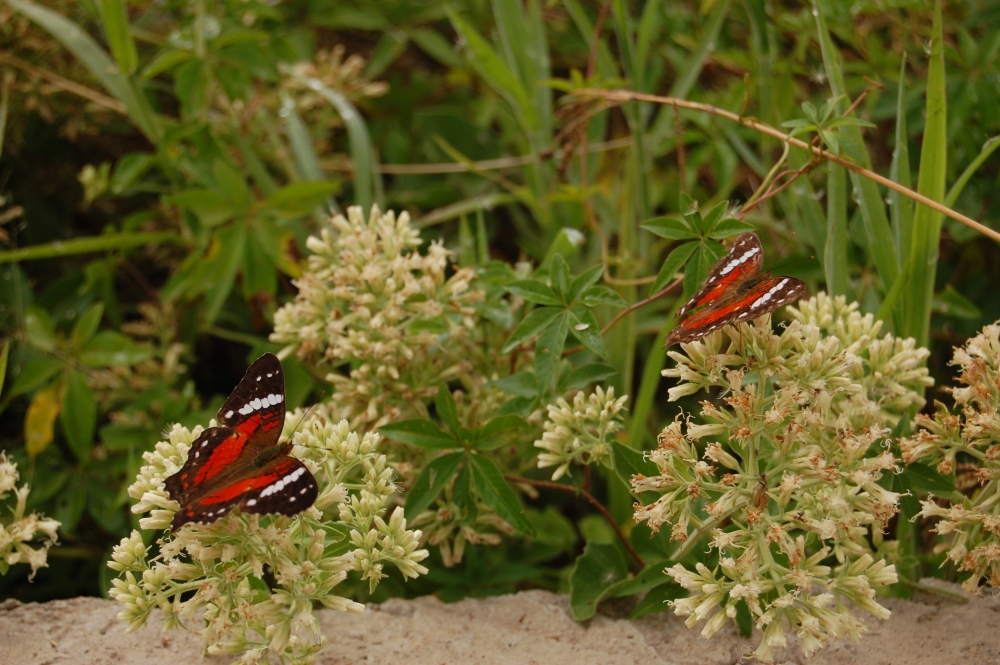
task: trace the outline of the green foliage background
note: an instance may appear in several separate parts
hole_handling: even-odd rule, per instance
[[[108,550],[134,526],[125,490],[147,451],[169,423],[205,424],[259,352],[280,348],[267,340],[274,311],[293,297],[307,239],[330,213],[354,204],[409,211],[427,241],[441,237],[463,267],[526,261],[566,280],[606,263],[605,299],[533,299],[566,327],[582,310],[603,326],[619,311],[609,305],[640,302],[684,270],[689,293],[740,225],[716,229],[726,201],[747,201],[783,154],[776,139],[707,113],[639,101],[606,107],[565,101],[579,88],[623,88],[704,102],[778,127],[789,120],[806,141],[818,135],[827,148],[996,229],[1000,224],[994,139],[1000,131],[1000,5],[989,1],[949,2],[937,20],[932,2],[779,2],[768,0],[677,2],[466,0],[444,4],[420,2],[56,1],[5,0],[0,6],[2,89],[0,316],[6,375],[0,399],[0,447],[11,452],[32,488],[31,505],[63,522],[62,541],[32,585],[17,567],[0,580],[0,595],[28,600],[106,592]],[[937,386],[950,382],[949,349],[1000,314],[1000,254],[994,241],[837,165],[821,162],[745,216],[767,245],[768,262],[822,290],[856,299],[898,331],[930,345]],[[544,489],[508,519],[538,538],[514,538],[497,547],[469,546],[463,564],[447,570],[433,561],[425,581],[380,587],[379,594],[437,593],[447,600],[532,586],[565,588],[571,577],[625,579],[629,561],[600,515],[569,493]],[[638,471],[657,431],[678,412],[666,399],[662,338],[679,303],[673,295],[635,310],[599,338],[576,337],[616,372],[606,381],[631,401],[617,466]],[[615,475],[597,473],[590,488],[650,561],[664,556],[667,541],[630,524],[632,498]],[[907,578],[938,573],[929,538],[900,519]],[[292,359],[286,363],[290,407],[314,402],[322,389],[323,375]],[[906,471],[908,486],[918,491],[953,491],[953,484],[920,467]],[[28,412],[35,404],[60,406],[51,437]],[[664,579],[641,575],[614,592],[625,595],[663,585]],[[792,149],[781,170],[806,168],[809,155]],[[575,603],[595,606],[607,586],[576,595]],[[872,124],[835,121],[862,95],[853,115]],[[692,220],[686,201],[697,201],[709,220]],[[647,612],[662,609],[662,591],[646,596]],[[903,517],[916,514],[916,496],[904,500]],[[583,146],[586,162],[563,154]],[[555,365],[538,371],[551,381]]]

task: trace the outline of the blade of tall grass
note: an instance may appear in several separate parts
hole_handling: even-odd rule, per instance
[[[848,295],[849,285],[848,234],[847,225],[847,202],[848,198],[846,169],[836,165],[830,165],[827,187],[827,228],[823,267],[827,285],[827,290],[830,295]]]
[[[549,56],[544,23],[537,0],[528,0],[523,8],[520,0],[493,0],[492,5],[501,40],[509,67],[516,72],[526,92],[532,99],[538,122],[538,141],[546,143],[551,139],[553,114],[551,88],[543,83],[551,77]]]
[[[133,38],[131,34],[127,11],[123,0],[101,0],[100,6],[103,25],[112,54],[123,72],[127,74],[133,74],[138,66],[138,52]]]
[[[916,191],[932,200],[940,202],[945,199],[945,182],[947,166],[947,115],[941,1],[937,0],[934,7],[933,31],[931,43],[931,53],[928,64],[925,123]],[[910,288],[904,292],[905,312],[902,330],[903,334],[916,338],[918,345],[924,346],[928,344],[930,320],[941,228],[943,215],[923,205],[917,205],[914,215],[911,249],[913,275]]]
[[[787,211],[786,218],[790,219],[793,231],[800,233],[803,240],[813,248],[823,269],[824,275],[828,278],[826,268],[827,262],[826,253],[829,230],[826,215],[808,176],[808,174],[798,178],[778,196],[783,210]],[[797,150],[788,150],[788,166],[794,170],[803,169],[808,164],[808,159],[804,152]],[[846,269],[842,271],[846,274]]]
[[[4,76],[2,81],[0,81],[0,109],[0,157],[2,157],[7,125],[9,109],[9,91],[12,80],[8,77]]]
[[[320,164],[308,129],[296,110],[294,103],[290,98],[285,97],[282,101],[281,115],[284,119],[290,145],[299,177],[305,181],[322,181],[326,179]],[[340,208],[334,196],[328,198],[328,206],[333,213],[340,213]],[[317,218],[322,218],[326,215],[319,210]]]
[[[162,140],[163,132],[159,119],[143,94],[128,77],[122,74],[115,62],[99,44],[76,24],[55,12],[27,0],[6,0],[11,7],[26,16],[48,32],[77,58],[103,86],[113,96],[125,105],[129,116],[139,129],[156,145]]]
[[[905,106],[905,80],[906,52],[901,59],[896,111],[897,122],[895,138],[896,144],[893,154],[890,170],[890,179],[908,188],[911,186],[911,178],[908,147],[908,136]],[[913,211],[914,203],[908,198],[902,196],[896,192],[890,192],[890,211],[896,248],[899,257],[910,257],[910,244],[912,237]]]
[[[502,96],[509,102],[514,109],[520,122],[524,124],[525,133],[529,134],[538,127],[538,119],[531,98],[520,81],[503,60],[473,27],[460,18],[454,10],[448,7],[448,15],[454,27],[467,46],[469,55],[473,65],[483,78]]]
[[[91,237],[77,238],[40,245],[36,245],[8,251],[0,252],[0,264],[8,262],[54,258],[90,253],[129,249],[133,247],[151,244],[185,242],[177,233],[117,233]]]
[[[984,144],[980,152],[969,165],[948,191],[944,204],[949,207],[953,207],[960,195],[971,178],[980,167],[993,153],[998,148],[1000,148],[1000,136],[995,136],[988,139]]]
[[[697,81],[710,54],[715,50],[720,32],[731,6],[731,0],[725,0],[716,6],[704,29],[695,49],[691,53],[671,87],[668,97],[687,98]],[[674,109],[662,107],[650,130],[650,134],[655,143],[674,132],[673,125],[675,114]]]
[[[851,171],[850,179],[857,196],[867,240],[877,269],[885,290],[889,290],[898,276],[900,266],[882,196],[875,182]],[[828,10],[825,0],[813,0],[813,9],[826,72],[834,96],[847,95],[839,51],[833,43],[824,18]],[[871,161],[863,140],[860,128],[852,125],[838,127],[839,136],[843,154],[866,169],[871,170]],[[838,106],[838,111],[842,113],[847,109],[847,102],[843,99]]]
[[[581,5],[575,0],[562,0],[565,6],[585,43],[590,44],[594,34],[595,26]],[[616,61],[604,40],[600,38],[598,42],[597,69],[602,77],[606,79],[614,79],[620,76],[619,70]]]

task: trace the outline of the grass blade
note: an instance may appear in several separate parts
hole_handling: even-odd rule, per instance
[[[457,31],[466,44],[471,62],[483,78],[512,105],[527,134],[538,127],[538,120],[531,98],[515,74],[477,31],[464,21],[449,7],[448,15]]]
[[[76,24],[55,12],[27,0],[8,0],[9,5],[39,25],[70,51],[111,94],[126,106],[129,116],[142,132],[154,143],[158,143],[162,137],[163,131],[158,118],[143,95],[129,78],[123,74],[115,62],[99,44]]]
[[[940,202],[945,199],[945,181],[947,165],[947,118],[941,1],[935,2],[931,53],[928,64],[925,123],[921,152],[917,191],[932,200]],[[943,219],[941,214],[923,205],[918,205],[914,213],[912,242],[911,247],[912,273],[911,287],[903,294],[906,304],[903,334],[915,337],[919,346],[927,346],[941,227]]]
[[[373,179],[376,165],[370,136],[364,119],[353,104],[341,92],[334,90],[315,78],[295,76],[328,101],[340,115],[347,129],[350,151],[354,167],[353,176],[355,204],[360,205],[367,214],[373,204],[375,193]]]
[[[904,103],[905,99],[905,77],[906,53],[904,53],[901,61],[896,110],[897,121],[895,138],[896,142],[890,169],[890,179],[906,187],[911,187],[911,176],[909,162],[907,122]],[[896,247],[899,257],[910,257],[910,244],[912,237],[913,213],[913,201],[895,192],[891,192],[890,210]]]
[[[175,233],[120,233],[90,237],[78,238],[41,245],[35,245],[5,252],[0,252],[0,264],[10,262],[62,257],[88,253],[122,250],[143,245],[184,241]]]
[[[847,173],[843,167],[830,164],[827,191],[827,230],[823,264],[828,294],[833,295],[848,295],[849,285],[849,275],[847,215]]]
[[[899,262],[882,197],[877,184],[851,171],[850,178],[857,196],[865,231],[874,262],[886,291],[892,286],[899,274]],[[828,11],[824,0],[813,0],[814,14],[826,72],[834,96],[846,95],[840,55],[830,36],[824,17]],[[860,128],[852,125],[838,127],[840,142],[845,156],[867,169],[871,170],[871,160],[865,147]],[[842,100],[838,107],[839,113],[846,111],[847,100]]]
[[[562,0],[565,6],[585,43],[590,44],[593,38],[595,26],[581,5],[575,0]],[[603,38],[598,44],[597,69],[602,77],[609,79],[619,78],[619,69]]]
[[[1000,145],[1000,136],[994,136],[987,140],[984,144],[979,154],[973,160],[949,190],[945,199],[944,204],[949,207],[953,207],[968,182],[979,168],[992,154]]]
[[[138,55],[136,46],[130,31],[130,27],[124,0],[101,0],[101,10],[103,26],[113,55],[122,71],[128,74],[134,73],[138,66]]]

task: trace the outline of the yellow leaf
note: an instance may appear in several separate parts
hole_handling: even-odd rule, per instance
[[[57,386],[53,386],[36,393],[26,412],[24,430],[26,450],[30,458],[35,458],[46,449],[53,439],[54,423],[60,411],[60,403]]]

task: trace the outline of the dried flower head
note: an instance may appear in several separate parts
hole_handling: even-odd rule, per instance
[[[108,566],[119,573],[110,594],[125,606],[118,615],[133,631],[145,623],[154,607],[163,610],[166,627],[196,627],[211,654],[244,654],[243,661],[253,662],[271,652],[282,661],[299,662],[314,655],[326,642],[313,613],[314,601],[333,609],[361,614],[364,606],[334,592],[353,570],[373,589],[385,575],[385,565],[393,565],[408,579],[428,572],[420,563],[429,553],[419,547],[420,531],[408,530],[401,507],[384,519],[388,501],[396,489],[384,455],[379,452],[379,435],[370,433],[361,438],[345,421],[335,424],[311,414],[294,437],[296,456],[304,461],[321,486],[314,506],[294,517],[243,515],[237,509],[212,524],[187,524],[175,533],[163,533],[154,547],[147,546],[139,530],[115,547]],[[167,530],[178,505],[164,490],[164,479],[182,467],[192,443],[202,430],[174,425],[167,438],[143,456],[145,462],[128,494],[137,501],[132,512],[147,515],[139,521],[142,529]],[[296,424],[302,415],[285,420]]]
[[[421,244],[417,229],[411,226],[408,214],[381,213],[375,206],[366,221],[360,207],[350,207],[347,217],[336,215],[318,237],[311,237],[307,243],[311,252],[308,269],[296,283],[300,291],[295,301],[281,308],[275,315],[275,330],[270,339],[296,346],[299,356],[330,368],[343,368],[348,374],[334,371],[327,376],[334,386],[329,406],[355,426],[372,426],[408,415],[427,415],[415,403],[434,397],[440,384],[469,372],[478,353],[470,339],[477,319],[474,304],[483,298],[482,292],[469,286],[474,276],[470,268],[457,269],[451,277],[446,276],[450,253],[440,242],[431,243],[425,256],[413,249]]]
[[[938,473],[954,477],[961,466],[970,496],[952,496],[950,501],[932,496],[921,502],[920,517],[939,519],[933,529],[945,539],[946,561],[972,574],[962,582],[967,591],[975,592],[982,583],[1000,589],[1000,416],[1000,322],[986,326],[963,347],[956,348],[951,363],[962,370],[957,379],[962,387],[950,388],[955,400],[954,411],[939,403],[934,416],[918,415],[915,422],[920,430],[899,442],[905,464],[921,461],[936,465]]]
[[[47,567],[47,552],[58,540],[57,531],[61,523],[33,512],[26,515],[26,503],[30,490],[28,485],[17,486],[19,475],[17,464],[8,460],[5,452],[0,452],[0,502],[6,502],[13,493],[14,506],[0,508],[0,574],[6,574],[11,566],[21,563],[25,563],[31,566],[30,580],[40,567]]]
[[[635,520],[647,522],[655,530],[669,523],[673,539],[685,542],[675,560],[680,560],[708,535],[721,563],[713,570],[700,563],[693,572],[678,563],[665,571],[692,594],[672,604],[676,614],[688,616],[688,626],[706,620],[702,633],[707,638],[736,615],[737,605],[743,603],[764,635],[753,656],[770,663],[774,647],[785,645],[785,630],[796,630],[806,656],[835,639],[858,638],[865,627],[849,610],[850,604],[885,619],[890,613],[874,600],[875,588],[896,582],[895,568],[884,560],[895,552],[895,543],[883,541],[882,532],[897,510],[899,496],[878,484],[883,474],[897,469],[887,436],[908,408],[924,404],[919,390],[931,383],[925,365],[928,351],[891,335],[880,336],[880,323],[857,312],[857,305],[822,293],[787,309],[793,320],[779,335],[772,332],[768,317],[726,328],[668,354],[677,363],[662,374],[681,380],[670,392],[670,399],[712,388],[719,389],[723,405],[703,401],[699,422],[684,424],[679,418],[664,429],[657,449],[646,455],[659,469],[659,476],[633,478],[633,490],[660,492],[660,498],[648,506],[636,505]]]

